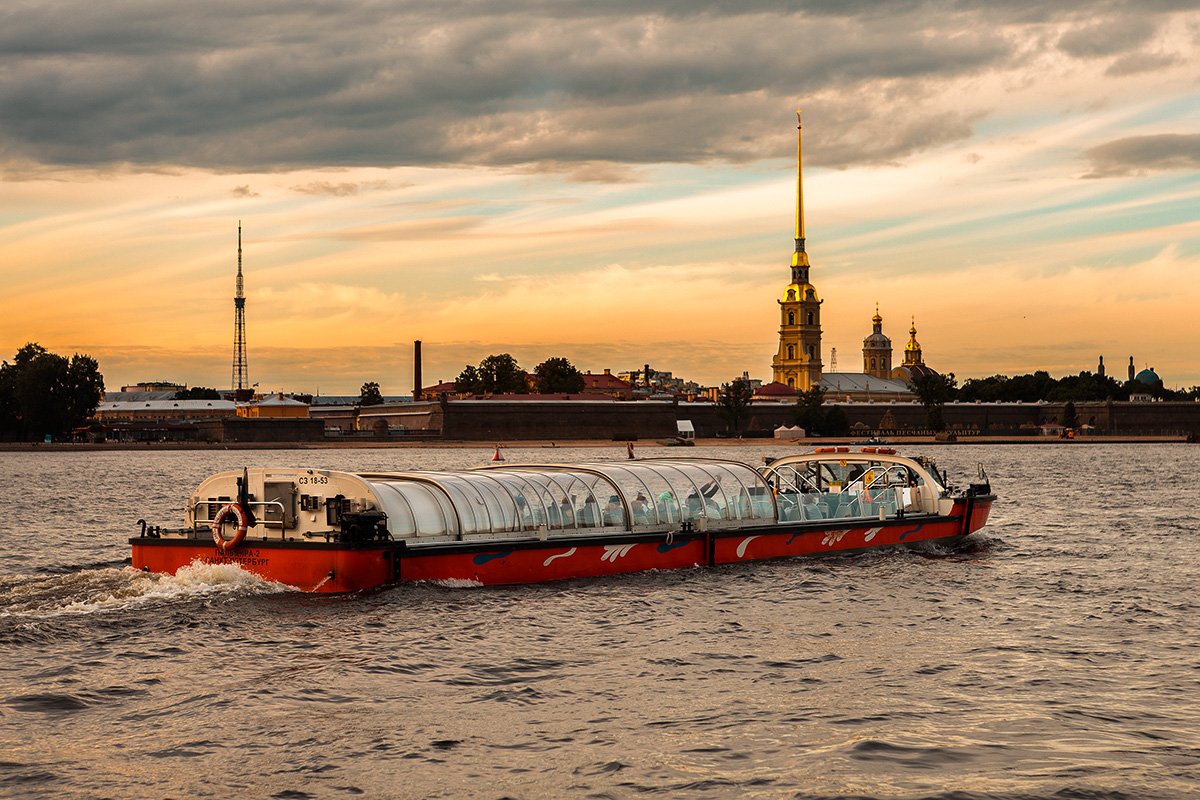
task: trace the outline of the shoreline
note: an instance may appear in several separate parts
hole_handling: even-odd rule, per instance
[[[438,439],[411,441],[239,442],[221,443],[196,442],[86,443],[0,442],[0,452],[25,452],[34,453],[219,450],[288,450],[454,448],[508,449],[513,448],[594,448],[627,446],[628,440],[595,439],[579,440],[518,440],[497,442],[492,440],[452,440]],[[717,447],[777,447],[806,449],[830,446],[901,446],[1042,445],[1146,444],[1189,443],[1189,437],[1182,435],[1132,435],[1102,436],[1091,435],[1072,439],[1031,436],[971,436],[952,441],[939,441],[932,437],[896,437],[881,445],[858,444],[859,440],[852,437],[840,437],[793,439],[699,439],[694,447],[675,447],[681,456],[698,448]],[[668,447],[658,440],[631,440],[634,447]]]

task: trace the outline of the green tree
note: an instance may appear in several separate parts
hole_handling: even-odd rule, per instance
[[[957,382],[953,372],[946,375],[933,373],[916,375],[907,384],[927,410],[927,427],[937,432],[945,429],[943,410],[944,404],[955,396]]]
[[[795,415],[796,424],[805,429],[808,435],[842,435],[849,431],[849,424],[845,412],[839,406],[824,406],[825,389],[814,385],[811,389],[799,392],[797,400]]]
[[[45,435],[61,435],[80,425],[93,415],[103,394],[103,379],[96,360],[86,355],[74,354],[70,359],[50,352],[36,343],[30,343],[18,350],[11,365],[6,361],[0,367],[0,434],[9,437],[41,438]]]
[[[823,405],[825,397],[825,388],[815,384],[812,388],[799,392],[795,412],[795,422],[809,434],[825,434],[826,410]]]
[[[381,393],[379,384],[373,381],[364,383],[361,387],[360,391],[359,406],[365,406],[378,405],[383,403],[383,397]]]
[[[582,373],[567,359],[562,357],[553,357],[545,360],[535,368],[536,388],[539,393],[577,393],[583,390],[585,383]]]
[[[524,394],[528,392],[528,385],[526,374],[509,353],[489,355],[477,367],[467,366],[456,380],[456,390],[464,393],[479,394],[489,393],[494,394]]]
[[[177,391],[174,396],[174,400],[220,400],[221,396],[219,392],[213,388],[201,387],[196,386]]]
[[[479,364],[479,374],[486,391],[496,394],[524,394],[528,392],[528,381],[525,373],[510,354],[504,353],[488,356]]]
[[[455,381],[455,388],[457,392],[468,394],[483,394],[483,389],[482,382],[475,366],[467,365]]]
[[[737,434],[740,430],[741,424],[748,411],[753,393],[753,390],[748,380],[742,378],[738,378],[729,383],[722,384],[718,393],[718,407],[721,414],[728,422],[733,433]]]

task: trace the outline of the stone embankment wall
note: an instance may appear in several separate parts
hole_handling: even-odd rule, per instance
[[[452,440],[503,441],[537,439],[623,439],[640,440],[669,438],[676,434],[676,420],[691,420],[700,439],[727,434],[728,422],[714,403],[626,402],[493,400],[410,403],[369,407],[360,413],[359,429],[376,431],[384,438],[403,432],[435,435]],[[1135,435],[1189,433],[1200,437],[1200,403],[1076,403],[1077,422],[1093,426],[1097,433]],[[1037,436],[1041,425],[1061,422],[1065,403],[966,403],[945,405],[942,414],[950,431],[996,435]],[[838,403],[851,426],[860,423],[872,432],[924,431],[926,424],[926,408],[915,403]],[[738,428],[747,435],[768,435],[779,425],[795,425],[795,406],[787,403],[753,403]]]

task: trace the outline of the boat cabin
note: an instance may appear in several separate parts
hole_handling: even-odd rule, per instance
[[[382,473],[353,473],[315,469],[260,469],[219,473],[201,483],[185,509],[185,528],[208,528],[224,505],[242,497],[256,520],[246,539],[321,540],[347,538],[404,540],[409,546],[478,540],[541,540],[633,532],[751,528],[812,520],[858,518],[880,519],[910,514],[946,512],[939,506],[945,490],[931,471],[918,462],[892,454],[833,452],[780,458],[761,471],[741,462],[704,458],[643,460],[566,465],[498,465],[473,470]]]

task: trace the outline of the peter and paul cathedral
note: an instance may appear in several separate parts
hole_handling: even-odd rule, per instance
[[[797,116],[797,149],[795,247],[792,257],[790,279],[777,302],[780,309],[779,346],[772,362],[772,382],[760,389],[760,397],[782,398],[817,387],[823,387],[830,399],[851,400],[910,400],[914,397],[907,384],[912,378],[937,373],[924,364],[921,347],[916,338],[915,320],[909,332],[911,337],[905,348],[903,364],[893,368],[891,339],[883,332],[883,320],[877,304],[872,333],[863,340],[863,372],[822,372],[820,317],[822,302],[810,280],[810,265],[805,245],[802,162],[802,127],[799,110]]]
[[[802,128],[798,110],[795,247],[791,264],[791,281],[784,289],[779,301],[781,320],[779,335],[779,349],[772,362],[773,381],[799,391],[806,391],[819,384],[822,376],[820,311],[821,301],[809,279],[810,266],[805,247],[802,170]]]

